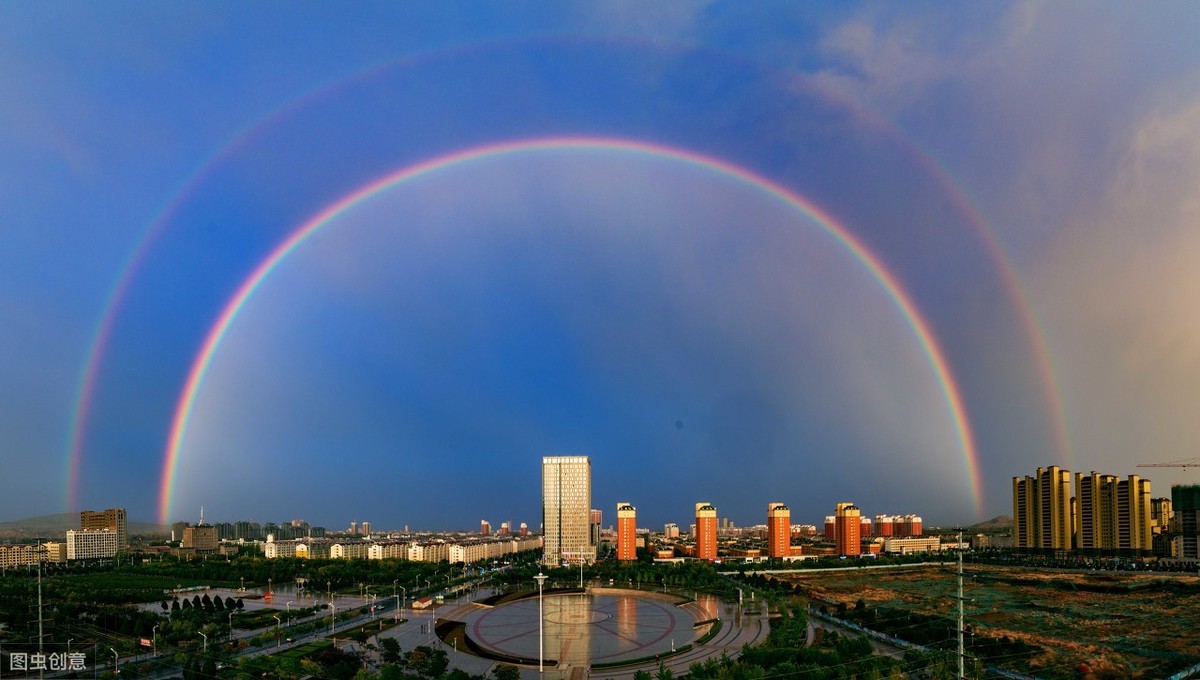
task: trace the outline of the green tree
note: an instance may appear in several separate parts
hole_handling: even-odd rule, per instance
[[[404,660],[407,667],[424,677],[433,679],[440,678],[448,666],[448,654],[443,650],[421,645],[407,653]]]
[[[520,680],[520,670],[514,666],[507,664],[500,664],[494,669],[493,674],[496,680]]]
[[[394,638],[380,638],[381,658],[384,663],[394,664],[401,662],[402,658],[399,642]],[[519,680],[519,671],[516,678],[504,678],[500,680]],[[497,668],[497,678],[498,677],[499,668]]]

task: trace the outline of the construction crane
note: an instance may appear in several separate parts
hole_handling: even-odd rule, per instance
[[[1179,467],[1183,468],[1196,467],[1200,467],[1200,457],[1192,457],[1194,458],[1184,459],[1159,463],[1149,463],[1137,464],[1136,467]]]

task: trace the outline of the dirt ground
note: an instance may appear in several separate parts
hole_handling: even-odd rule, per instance
[[[1142,573],[1041,571],[1022,568],[967,565],[964,587],[966,626],[977,634],[1023,640],[1044,650],[1035,657],[1005,664],[1010,669],[1045,677],[1162,678],[1184,666],[1200,662],[1200,579],[1194,576]],[[956,572],[953,567],[924,567],[899,569],[827,572],[807,571],[783,579],[800,584],[815,598],[853,606],[861,598],[868,607],[891,607],[928,615],[955,616]]]

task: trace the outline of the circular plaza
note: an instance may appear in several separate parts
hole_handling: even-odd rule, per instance
[[[603,589],[590,592],[547,593],[540,603],[543,610],[542,622],[543,662],[547,667],[609,665],[664,657],[692,643],[709,629],[713,621],[699,618],[705,615],[705,610],[689,600],[656,593]],[[535,666],[539,659],[539,598],[535,592],[493,606],[479,605],[460,615],[457,628],[465,638],[469,651],[489,658]]]

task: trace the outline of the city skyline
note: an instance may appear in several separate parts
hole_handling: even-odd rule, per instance
[[[920,512],[929,524],[968,524],[1011,512],[1011,476],[1045,465],[1129,477],[1140,463],[1194,458],[1199,452],[1200,328],[1196,186],[1200,178],[1200,6],[1102,3],[951,5],[564,2],[546,6],[323,5],[67,5],[54,2],[0,5],[0,193],[0,517],[18,518],[120,505],[137,521],[173,522],[203,504],[223,517],[300,516],[333,528],[368,517],[378,526],[471,527],[495,507],[514,520],[538,517],[537,456],[572,450],[592,458],[595,508],[629,500],[644,526],[681,523],[698,498],[743,524],[780,501],[812,522],[850,498],[865,512]],[[1194,470],[1156,469],[1154,489],[1197,481]]]

